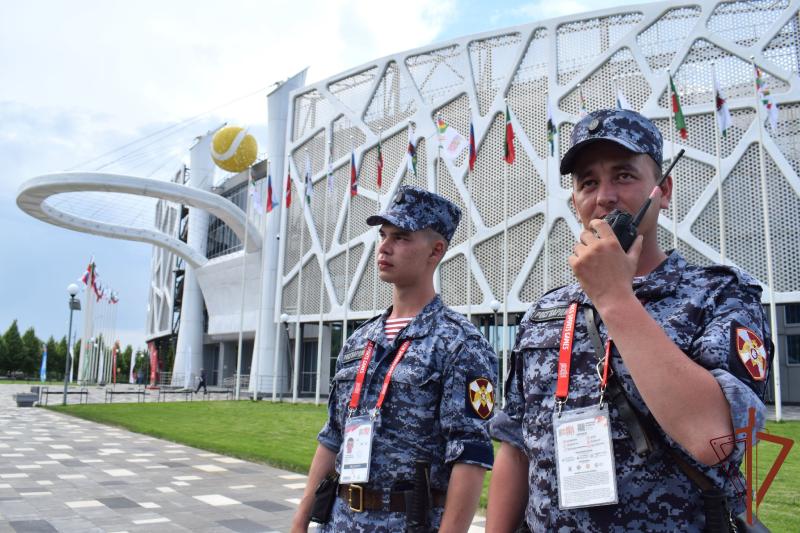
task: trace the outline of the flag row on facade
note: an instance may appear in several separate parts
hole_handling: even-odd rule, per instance
[[[466,139],[439,114],[435,121],[441,156],[448,160],[455,160],[468,148],[469,171],[473,171],[477,160],[476,140],[472,121],[469,126],[469,138]],[[777,128],[778,109],[773,97],[767,87],[761,70],[755,66],[755,85],[759,103],[765,108],[771,129]],[[682,108],[680,95],[670,73],[669,80],[671,114],[675,130],[682,139],[688,139],[689,132],[685,115]],[[715,73],[713,83],[716,119],[721,133],[724,137],[732,124],[730,110]],[[515,134],[511,118],[512,114],[511,109],[506,105],[504,120],[503,160],[508,164],[513,164],[516,158],[516,154],[514,142]],[[417,147],[414,123],[409,123],[406,162],[407,174],[416,176],[417,172]],[[546,140],[550,157],[554,156],[557,131],[549,98],[546,102]],[[376,174],[376,184],[379,190],[383,187],[384,161],[382,147],[382,138],[379,138],[377,149]],[[358,171],[354,151],[351,151],[350,164],[350,196],[358,195]],[[306,155],[305,190],[306,201],[310,203],[312,191],[310,163]],[[616,89],[615,104],[618,109],[633,109],[622,91]],[[327,182],[329,193],[333,192],[332,143],[329,143],[331,149],[328,157]],[[583,94],[582,87],[578,83],[579,107],[579,114],[581,118],[589,114]],[[268,175],[266,212],[270,212],[274,206],[271,175]],[[287,170],[286,207],[291,207],[291,170]],[[254,193],[254,204],[258,210],[262,208]]]

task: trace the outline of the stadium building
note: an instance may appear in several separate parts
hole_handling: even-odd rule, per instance
[[[673,206],[659,217],[659,238],[664,249],[677,248],[690,262],[735,264],[758,278],[764,287],[763,301],[775,327],[779,361],[772,374],[784,402],[800,402],[800,242],[793,227],[800,217],[800,17],[797,0],[657,3],[600,11],[477,34],[387,56],[307,86],[302,72],[270,93],[267,159],[253,166],[256,194],[248,195],[248,172],[216,179],[209,149],[212,131],[191,148],[191,162],[168,183],[129,177],[81,173],[44,176],[25,183],[17,200],[22,209],[49,222],[77,230],[154,243],[147,325],[148,339],[173,384],[185,383],[203,367],[214,385],[233,384],[238,372],[247,391],[273,397],[324,398],[343,337],[389,304],[391,287],[376,280],[374,250],[378,232],[364,221],[387,204],[401,184],[419,185],[444,195],[464,209],[463,219],[437,274],[436,285],[446,303],[472,318],[502,355],[512,344],[518,319],[545,291],[573,281],[567,260],[581,227],[570,204],[570,176],[560,176],[557,163],[567,148],[572,127],[586,111],[617,106],[630,107],[653,119],[664,135],[666,165],[682,147],[687,153],[675,168]],[[93,190],[157,197],[149,228],[105,227],[49,205],[57,193]],[[453,154],[441,148],[438,119],[464,141]],[[514,163],[503,161],[507,119],[514,131]],[[685,137],[674,124],[673,101],[677,97],[685,122]],[[475,132],[475,170],[468,169],[470,128]],[[275,206],[269,214],[263,209],[270,181]],[[414,146],[417,166],[410,164],[409,145]],[[382,185],[377,184],[379,156],[382,161]],[[351,196],[352,171],[359,191]],[[548,118],[555,127],[548,136]]]

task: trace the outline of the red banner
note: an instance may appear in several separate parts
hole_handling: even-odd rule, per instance
[[[156,386],[157,382],[158,356],[157,350],[153,341],[147,342],[150,356],[150,386]]]

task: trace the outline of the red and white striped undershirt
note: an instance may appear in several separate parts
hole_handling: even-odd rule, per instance
[[[408,325],[412,321],[414,317],[406,317],[402,318],[386,319],[385,324],[385,336],[389,342],[393,342],[398,333]]]

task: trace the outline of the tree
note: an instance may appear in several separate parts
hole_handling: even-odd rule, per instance
[[[118,375],[117,382],[127,382],[128,377],[130,373],[130,368],[131,358],[133,354],[133,350],[131,345],[127,345],[124,350],[120,350],[120,353],[118,354],[117,365],[122,375]]]
[[[23,352],[24,348],[17,324],[16,318],[3,336],[3,342],[5,349],[5,355],[4,370],[7,372],[12,372],[20,370],[21,362],[24,354]]]
[[[60,361],[59,366],[53,368],[58,370],[58,374],[61,375],[61,379],[63,379],[65,370],[67,357],[68,353],[68,348],[67,337],[63,336],[61,340],[57,344],[57,349],[59,356]]]
[[[81,343],[82,339],[78,338],[74,343],[72,347],[72,351],[71,355],[72,361],[73,379],[77,380],[79,367],[78,366],[79,358],[81,347]]]
[[[0,336],[0,374],[6,374],[9,370],[7,358],[7,352],[4,340],[2,336]]]
[[[27,376],[38,376],[38,372],[40,368],[43,349],[42,348],[43,343],[36,335],[33,327],[29,327],[25,332],[22,338],[23,350],[23,355],[19,370],[24,372]]]
[[[59,345],[55,340],[53,336],[51,335],[45,344],[47,349],[47,369],[46,367],[47,376],[55,378],[59,376],[63,375],[63,366],[64,362],[59,351]]]

